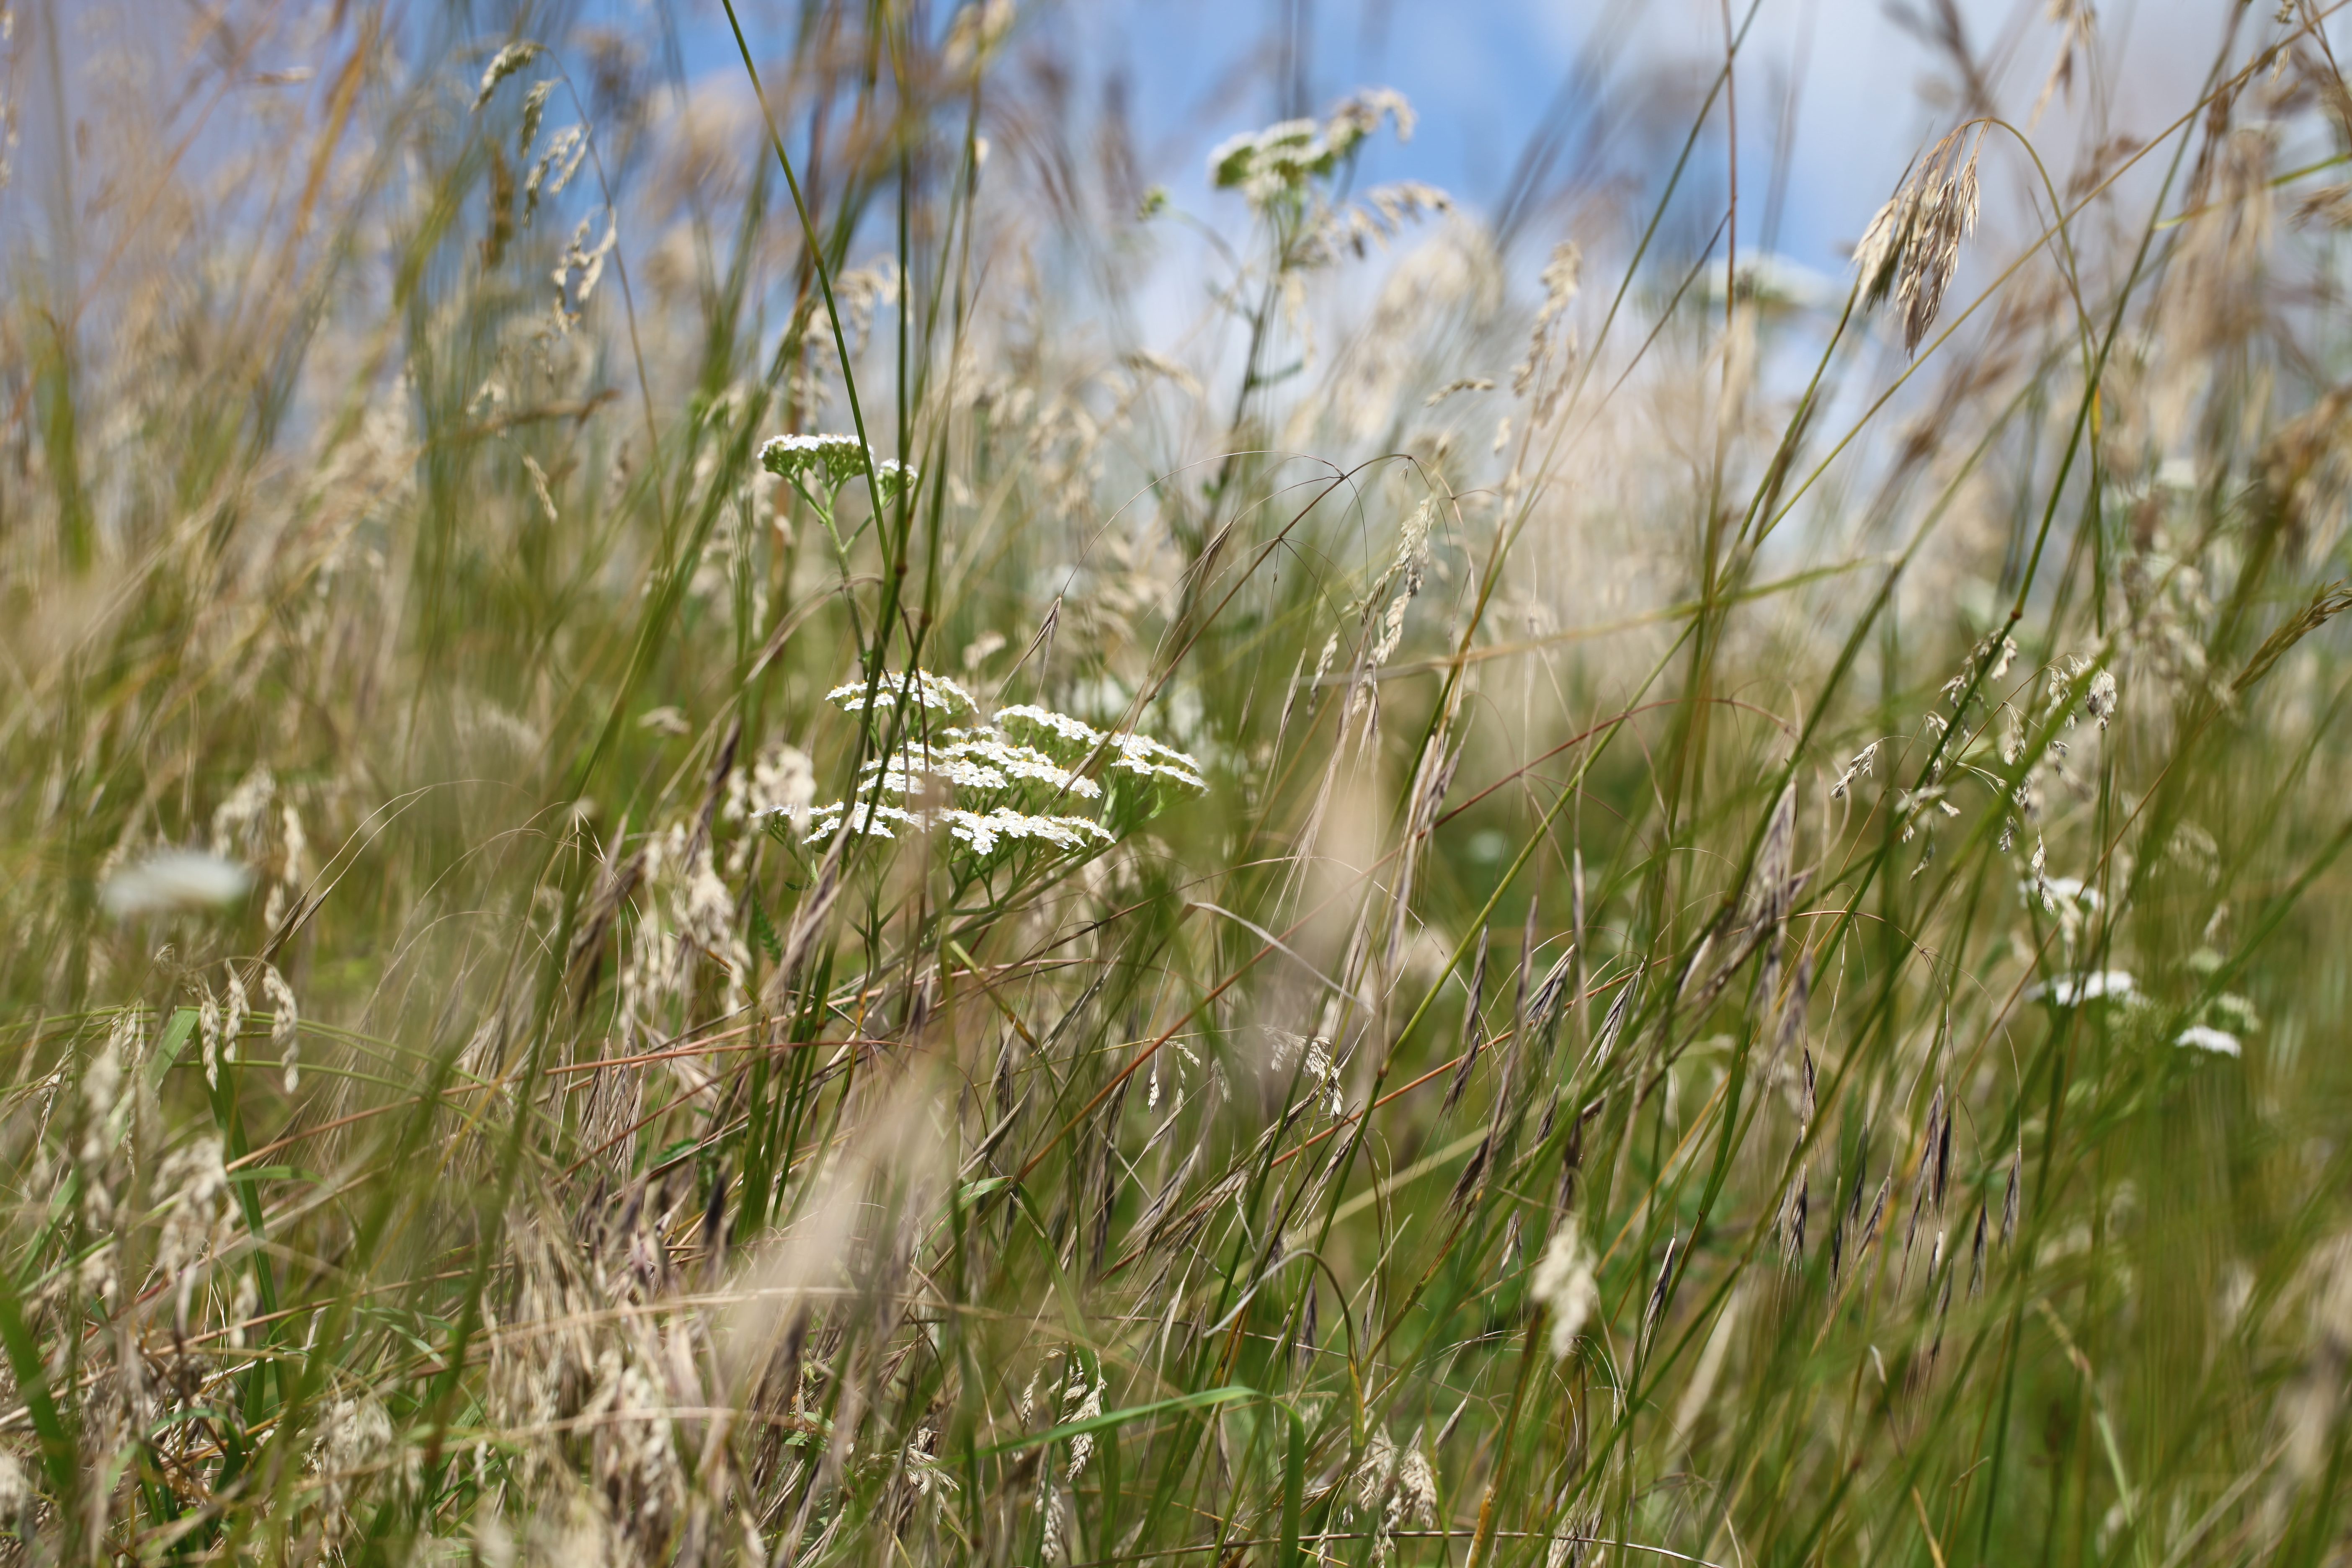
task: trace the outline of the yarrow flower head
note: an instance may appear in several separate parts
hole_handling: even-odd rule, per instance
[[[908,677],[886,674],[875,688],[877,706],[895,706],[901,693],[907,693],[924,709],[941,711],[971,713],[978,711],[978,701],[954,679],[922,670],[913,672],[911,689]],[[826,700],[839,704],[846,711],[858,711],[866,708],[868,682],[858,680],[842,684],[826,693]]]
[[[791,479],[822,474],[829,484],[839,485],[863,470],[864,448],[854,436],[843,434],[794,434],[773,437],[761,447],[760,460],[767,471]]]
[[[877,462],[875,475],[877,487],[885,502],[894,500],[901,491],[911,491],[919,479],[919,470],[914,466],[903,464],[895,459],[885,458]]]
[[[806,815],[803,841],[814,844],[847,828],[854,836],[896,838],[901,826],[921,831],[943,827],[953,845],[983,862],[1024,845],[1055,853],[1078,853],[1108,846],[1157,808],[1166,785],[1201,792],[1208,787],[1197,759],[1145,735],[1105,732],[1074,717],[1029,704],[998,710],[988,723],[928,728],[918,722],[890,753],[864,763],[854,800],[816,807]],[[888,711],[901,705],[958,718],[979,713],[977,700],[952,679],[918,670],[885,677],[872,688],[874,707]],[[868,683],[854,680],[829,691],[828,699],[852,713],[867,708]],[[1110,822],[1079,812],[1100,802]],[[920,805],[950,792],[956,805]],[[1110,779],[1093,776],[1097,764]]]
[[[2208,1025],[2199,1024],[2184,1028],[2175,1038],[2174,1043],[2177,1047],[2194,1049],[2237,1058],[2242,1053],[2242,1043],[2237,1036]]]
[[[1089,837],[1106,845],[1114,841],[1110,833],[1090,819],[1073,816],[1030,816],[1000,806],[984,816],[966,810],[950,810],[940,814],[954,837],[971,845],[974,853],[984,858],[994,852],[1002,842],[1039,841],[1066,851],[1087,847]]]
[[[813,482],[833,490],[864,475],[868,452],[853,434],[794,434],[772,437],[761,447],[760,460],[767,471],[797,483]],[[892,499],[902,489],[910,489],[919,479],[919,469],[893,459],[877,458],[874,463],[876,481],[885,500]]]
[[[1209,162],[1210,179],[1218,189],[1239,189],[1254,205],[1264,207],[1284,197],[1302,197],[1310,181],[1331,175],[1341,159],[1350,156],[1384,118],[1394,121],[1401,141],[1410,141],[1414,122],[1413,111],[1402,95],[1390,89],[1369,89],[1342,101],[1325,122],[1297,118],[1229,138],[1211,152]]]
[[[850,831],[861,837],[896,837],[896,833],[887,825],[892,821],[919,828],[927,825],[925,818],[898,805],[859,802]],[[811,829],[806,841],[814,842],[829,837],[840,827],[847,808],[844,803],[836,802],[814,808],[810,814]]]
[[[1193,757],[1146,736],[1131,733],[1112,738],[1111,744],[1114,753],[1111,767],[1146,777],[1163,777],[1194,789],[1206,790],[1207,783],[1200,774],[1200,763]]]
[[[993,719],[1001,726],[1031,727],[1072,744],[1090,749],[1108,739],[1103,733],[1080,720],[1033,705],[1024,704],[999,709]]]
[[[2136,984],[2132,973],[2119,970],[2108,970],[2060,978],[2048,984],[2036,984],[2022,994],[2026,1001],[2047,1000],[2059,1008],[2074,1008],[2094,1001],[2128,1001],[2136,994]]]
[[[1329,174],[1338,155],[1312,119],[1296,119],[1231,137],[1210,153],[1210,174],[1217,188],[1239,188],[1254,201],[1262,201],[1283,191],[1301,188],[1309,177]]]

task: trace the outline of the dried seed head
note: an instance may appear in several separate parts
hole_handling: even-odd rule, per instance
[[[484,71],[473,107],[478,110],[486,106],[500,82],[522,70],[543,51],[541,45],[528,41],[518,41],[507,45],[499,50]]]
[[[225,991],[221,1030],[223,1038],[222,1059],[228,1062],[236,1061],[238,1044],[250,1012],[249,999],[243,977],[235,964],[226,965],[227,980]]]
[[[1486,969],[1490,929],[1482,928],[1477,952],[1469,982],[1465,1003],[1459,1065],[1450,1082],[1440,1110],[1441,1117],[1453,1110],[1465,1089],[1483,1044],[1483,1026],[1480,1015]]]
[[[1391,1531],[1408,1520],[1425,1529],[1434,1522],[1437,1495],[1434,1470],[1418,1433],[1398,1468],[1395,1488],[1384,1521],[1384,1528]]]
[[[196,983],[202,987],[199,1009],[199,1030],[205,1071],[208,1088],[217,1089],[223,1055],[222,1023],[219,1005],[209,986],[199,979]]]
[[[1842,799],[1857,778],[1869,776],[1874,772],[1874,760],[1879,742],[1874,741],[1856,753],[1833,784],[1831,793],[1831,799]]]
[[[1645,1342],[1653,1334],[1664,1314],[1675,1280],[1675,1266],[1680,1239],[1670,1235],[1656,1280],[1645,1309],[1643,1333]]]
[[[2087,714],[2096,721],[2104,732],[2116,710],[2118,698],[2116,679],[2111,673],[2102,669],[2093,677],[2085,694],[2084,704]]]
[[[1379,1505],[1388,1493],[1395,1475],[1398,1459],[1395,1445],[1384,1428],[1376,1428],[1352,1479],[1357,1507],[1368,1510]]]
[[[1637,976],[1626,982],[1606,1015],[1592,1047],[1591,1060],[1595,1068],[1606,1062],[1623,1030],[1639,988]]]
[[[1066,1424],[1087,1421],[1101,1415],[1108,1379],[1097,1377],[1090,1384],[1081,1365],[1062,1395],[1064,1413],[1061,1419]],[[1067,1478],[1074,1482],[1084,1473],[1095,1448],[1096,1440],[1092,1433],[1083,1433],[1070,1439]]]
[[[1864,310],[1874,308],[1892,294],[1902,313],[1906,353],[1913,354],[1934,323],[1957,263],[1960,243],[1975,227],[1979,203],[1976,163],[1983,143],[1981,132],[1971,147],[1965,128],[1943,138],[1920,159],[1895,195],[1877,213],[1853,253]]]
[[[227,1182],[219,1139],[205,1135],[166,1156],[156,1172],[155,1187],[171,1204],[158,1244],[157,1269],[175,1285],[176,1322],[184,1333],[195,1279],[211,1248],[212,1234],[226,1209]]]

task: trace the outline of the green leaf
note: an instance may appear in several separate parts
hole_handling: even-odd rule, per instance
[[[173,1066],[199,1021],[196,1008],[184,1006],[173,1011],[150,1063],[148,1073],[150,1090],[159,1090],[164,1076]]]
[[[1226,1385],[1158,1402],[1130,1407],[1058,1426],[1040,1434],[1027,1435],[980,1448],[979,1457],[992,1457],[1060,1441],[1158,1415],[1251,1400],[1262,1397],[1258,1390],[1237,1385]]]

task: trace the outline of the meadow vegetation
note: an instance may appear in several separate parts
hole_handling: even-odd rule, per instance
[[[2114,40],[2085,0],[2059,0],[2000,70],[1949,29],[1941,124],[1832,280],[1756,253],[1780,168],[1739,167],[1732,122],[1774,112],[1740,4],[1619,125],[1554,125],[1495,212],[1365,173],[1416,121],[1381,89],[1202,123],[1206,205],[1153,186],[1115,93],[1096,101],[1047,5],[645,7],[226,0],[126,47],[67,4],[20,10],[8,38],[0,341],[0,1559],[34,1563],[1304,1564],[2337,1563],[2352,1550],[2352,1068],[2346,552],[2352,352],[2342,312],[2352,103],[2327,4],[2214,4],[2203,84],[2131,137],[2112,125]]]

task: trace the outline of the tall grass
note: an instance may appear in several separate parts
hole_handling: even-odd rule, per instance
[[[2091,9],[2062,5],[2044,116],[1945,32],[1968,95],[1822,298],[1728,243],[1766,178],[1719,157],[1750,71],[1738,13],[1654,167],[1529,165],[1504,226],[1360,171],[1412,110],[1377,91],[1214,149],[1209,212],[1148,188],[1118,110],[1081,107],[1049,12],[812,4],[742,16],[740,72],[686,81],[688,18],[653,11],[641,37],[548,8],[228,6],[185,42],[96,53],[68,6],[17,17],[7,102],[71,106],[21,142],[0,353],[6,1209],[0,1249],[0,1504],[12,1560],[874,1563],[2314,1563],[2346,1552],[2344,1377],[2352,1359],[2352,1060],[2343,1053],[2347,816],[2341,566],[2352,421],[2336,323],[2347,90],[2319,8],[2215,6],[2211,71],[2159,137],[2113,136]],[[1169,332],[1152,280],[1199,254],[1205,313]]]

